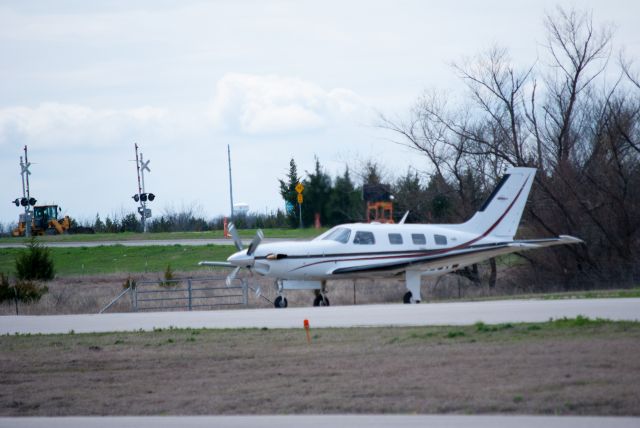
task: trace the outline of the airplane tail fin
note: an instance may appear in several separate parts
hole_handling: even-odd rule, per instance
[[[480,209],[472,218],[462,225],[463,230],[474,231],[482,231],[483,237],[494,236],[503,239],[513,239],[518,227],[533,181],[536,170],[535,168],[515,167],[508,170],[505,175]]]

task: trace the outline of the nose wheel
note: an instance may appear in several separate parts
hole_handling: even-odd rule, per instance
[[[288,302],[285,296],[279,295],[279,297],[278,295],[274,301],[274,304],[275,308],[285,308],[288,306]]]

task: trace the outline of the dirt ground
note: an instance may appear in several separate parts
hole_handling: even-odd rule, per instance
[[[490,326],[311,330],[312,342],[309,346],[304,330],[168,330],[145,333],[117,333],[84,335],[0,336],[0,415],[151,415],[337,413],[491,413],[609,415],[640,415],[640,323],[591,322],[585,324],[557,323]]]

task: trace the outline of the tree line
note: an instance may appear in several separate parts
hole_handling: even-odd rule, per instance
[[[488,192],[509,166],[537,167],[536,179],[520,232],[521,236],[553,236],[564,233],[581,237],[587,245],[521,254],[530,268],[529,273],[542,279],[552,277],[571,289],[577,278],[586,283],[635,283],[640,277],[640,192],[640,81],[631,61],[613,47],[613,31],[609,25],[597,26],[588,12],[558,8],[543,18],[547,34],[543,57],[523,69],[513,65],[506,49],[495,46],[475,57],[452,65],[466,91],[459,102],[452,102],[452,98],[431,90],[419,98],[409,116],[403,120],[382,119],[383,126],[395,132],[400,142],[420,153],[434,171],[435,181],[444,191],[449,219],[456,221],[468,218],[478,206],[478,196]]]

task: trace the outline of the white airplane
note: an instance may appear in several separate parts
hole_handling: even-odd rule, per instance
[[[389,277],[404,275],[407,291],[403,299],[405,303],[419,303],[421,299],[420,286],[422,276],[439,276],[496,256],[557,245],[583,243],[579,238],[565,235],[549,238],[518,240],[514,239],[533,181],[536,170],[532,168],[515,167],[510,169],[478,212],[464,224],[405,224],[408,212],[398,224],[355,223],[336,226],[310,241],[297,241],[260,244],[264,234],[259,230],[247,249],[243,249],[236,229],[231,224],[230,231],[239,251],[229,257],[226,262],[200,262],[200,265],[235,267],[227,279],[228,285],[241,268],[248,268],[251,272],[274,279],[279,292],[274,304],[277,308],[287,307],[286,290],[315,290],[314,306],[329,305],[326,294],[326,279]]]

